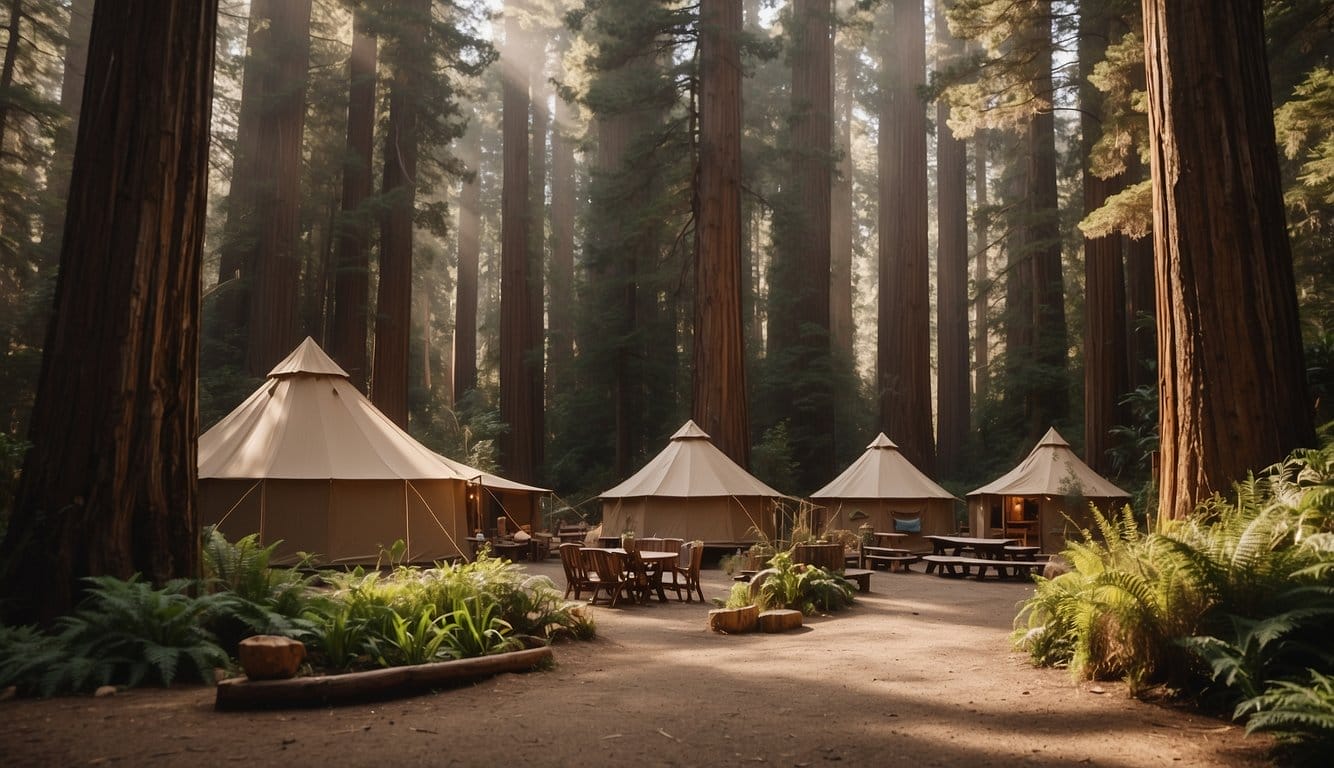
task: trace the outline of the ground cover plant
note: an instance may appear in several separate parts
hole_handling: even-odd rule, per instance
[[[32,626],[0,627],[0,689],[12,685],[22,694],[45,696],[89,691],[101,685],[132,686],[147,682],[169,685],[179,680],[212,682],[216,667],[234,671],[237,642],[253,634],[278,634],[302,641],[309,649],[306,671],[338,672],[480,656],[523,647],[527,642],[591,638],[596,631],[591,616],[578,606],[568,605],[549,578],[529,575],[511,563],[483,556],[471,563],[345,571],[271,567],[274,546],[262,547],[252,535],[231,543],[215,531],[206,531],[204,544],[205,578],[198,580],[178,580],[156,588],[136,577],[126,581],[107,577],[91,578],[87,598],[47,632]]]
[[[1038,578],[1035,595],[1024,603],[1016,620],[1016,641],[1039,664],[1069,666],[1074,674],[1092,679],[1124,678],[1136,694],[1158,684],[1230,712],[1251,730],[1272,731],[1295,746],[1294,754],[1310,754],[1334,744],[1334,652],[1328,640],[1334,630],[1334,442],[1326,440],[1323,449],[1303,450],[1236,486],[1231,497],[1216,497],[1162,532],[1142,533],[1129,509],[1113,517],[1096,516],[1096,527],[1062,552],[1072,570],[1050,579]]]

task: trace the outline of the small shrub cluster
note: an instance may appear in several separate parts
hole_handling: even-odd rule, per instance
[[[46,696],[91,690],[102,685],[134,686],[144,683],[171,684],[177,680],[212,681],[215,667],[233,667],[238,641],[253,634],[280,634],[306,643],[310,667],[326,671],[345,671],[480,656],[521,647],[524,637],[590,639],[596,631],[591,616],[580,607],[569,605],[549,578],[530,576],[511,563],[481,556],[476,562],[423,569],[401,566],[389,571],[311,571],[270,567],[273,546],[261,548],[253,535],[231,543],[215,531],[206,531],[203,551],[206,575],[202,580],[179,580],[156,588],[136,578],[125,581],[107,577],[90,579],[88,594],[75,611],[44,632],[34,627],[0,627],[0,689],[12,685],[22,693]]]
[[[1216,497],[1191,517],[1159,533],[1142,534],[1129,510],[1112,518],[1096,515],[1097,537],[1089,530],[1063,553],[1073,570],[1051,579],[1042,579],[1016,619],[1015,641],[1039,664],[1069,666],[1075,674],[1090,678],[1124,678],[1137,694],[1152,685],[1166,684],[1207,704],[1228,708],[1252,730],[1272,731],[1301,748],[1334,746],[1334,650],[1328,640],[1334,633],[1334,441],[1320,450],[1303,450],[1236,487],[1234,498]]]
[[[780,551],[768,561],[768,566],[776,571],[764,579],[753,601],[762,609],[798,609],[805,615],[834,612],[849,607],[854,600],[855,588],[846,580],[819,567],[794,562],[791,551]],[[739,607],[752,602],[749,584],[735,584],[725,605],[730,608]]]

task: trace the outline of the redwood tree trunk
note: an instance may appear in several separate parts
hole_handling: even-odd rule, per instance
[[[509,429],[501,437],[501,461],[504,469],[515,481],[528,482],[535,480],[536,468],[533,462],[535,433],[528,354],[531,347],[532,307],[529,271],[529,94],[528,71],[520,59],[522,30],[514,14],[509,14],[504,21],[507,50],[502,53],[503,88],[502,123],[503,147],[502,229],[501,233],[500,416]]]
[[[567,382],[573,358],[574,320],[574,236],[576,183],[575,142],[568,133],[573,129],[574,112],[563,99],[557,98],[552,138],[551,263],[549,276],[550,290],[548,339],[551,377],[557,388]]]
[[[21,24],[24,14],[22,0],[10,0],[6,27],[7,39],[3,59],[0,63],[0,93],[7,93],[12,88],[21,39]],[[12,102],[7,94],[0,102],[0,149],[4,148],[9,120],[9,109]]]
[[[89,44],[89,69],[99,74],[87,86],[75,154],[61,264],[30,436],[33,446],[26,459],[14,513],[0,554],[5,570],[0,581],[8,622],[48,621],[72,608],[84,577],[104,574],[126,579],[138,571],[154,583],[198,575],[199,529],[194,503],[196,469],[199,275],[205,217],[216,0],[166,4],[143,0],[98,3]]]
[[[335,259],[334,311],[331,338],[331,355],[347,372],[352,383],[364,392],[366,387],[369,284],[369,246],[374,217],[364,204],[373,191],[372,165],[375,107],[377,40],[369,31],[366,12],[360,5],[353,9],[353,41],[349,62],[349,97],[341,208]]]
[[[58,240],[63,231],[66,201],[75,139],[77,135],[81,103],[84,87],[89,38],[94,0],[75,0],[71,4],[64,63],[60,103],[66,122],[58,128],[53,141],[51,167],[48,173],[47,195],[49,199],[43,218],[42,236],[43,248],[43,272],[54,274]]]
[[[832,4],[830,0],[795,0],[793,7],[794,27],[791,57],[791,168],[788,182],[792,203],[781,249],[773,259],[769,312],[769,357],[775,367],[778,400],[789,405],[793,456],[800,470],[792,485],[803,488],[820,486],[833,474],[834,444],[829,422],[832,405],[829,322],[832,119]]]
[[[988,259],[989,247],[989,231],[984,214],[988,204],[988,170],[987,151],[988,133],[983,129],[974,134],[974,168],[975,256],[976,262],[974,316],[974,390],[976,401],[979,405],[985,402],[989,395],[989,367],[990,335],[988,323],[989,303],[988,299],[991,288]]]
[[[964,142],[954,136],[947,124],[950,108],[943,98],[937,101],[937,261],[938,283],[937,333],[938,357],[937,393],[938,423],[938,463],[940,474],[949,477],[957,476],[969,427],[968,285],[967,156]],[[954,3],[946,1],[937,5],[935,13],[935,32],[938,48],[938,69],[948,68],[963,55],[963,42],[950,35],[945,18],[945,8]]]
[[[550,122],[547,99],[550,90],[545,87],[544,69],[545,59],[545,42],[530,34],[534,50],[533,67],[529,80],[534,97],[530,99],[532,115],[531,137],[529,233],[530,241],[528,276],[528,292],[531,305],[529,319],[531,324],[528,334],[529,345],[525,355],[530,390],[529,401],[532,414],[530,420],[533,435],[530,447],[534,481],[545,459],[545,295],[546,231],[545,224],[547,168],[546,162],[547,142],[546,138]]]
[[[836,70],[841,70],[842,86],[835,92],[835,105],[837,114],[836,139],[839,167],[833,181],[831,195],[830,293],[830,329],[831,349],[849,365],[854,362],[855,323],[853,313],[852,260],[853,240],[853,191],[852,187],[854,168],[852,156],[852,106],[855,99],[855,70],[858,50],[841,50],[836,53]]]
[[[1129,387],[1133,389],[1142,386],[1157,386],[1156,368],[1157,346],[1155,294],[1154,237],[1146,236],[1128,242],[1125,255],[1125,270]],[[1149,169],[1140,162],[1136,154],[1132,152],[1126,173],[1127,183],[1139,181],[1148,176]]]
[[[935,455],[932,428],[928,229],[925,107],[917,92],[925,81],[925,24],[921,0],[894,0],[893,51],[885,51],[886,65],[892,67],[888,100],[883,103],[879,151],[880,229],[879,313],[877,354],[878,386],[881,425],[915,466],[929,474],[935,473]]]
[[[285,0],[271,4],[266,47],[274,54],[260,90],[269,96],[260,113],[257,138],[258,160],[256,171],[262,180],[255,211],[257,239],[248,259],[253,269],[250,295],[246,368],[252,375],[261,376],[290,352],[300,340],[298,317],[298,281],[301,263],[299,253],[302,149],[307,71],[309,59],[311,0]]]
[[[251,0],[247,29],[246,54],[227,202],[227,213],[220,250],[218,284],[234,279],[232,286],[220,292],[216,300],[220,323],[225,333],[236,335],[243,356],[250,293],[252,244],[258,237],[257,210],[261,170],[259,139],[259,122],[269,96],[264,90],[269,79],[264,75],[274,54],[266,47],[273,37],[267,33],[273,0]]]
[[[695,326],[692,417],[713,439],[718,448],[744,468],[748,466],[750,445],[741,296],[741,69],[738,36],[741,30],[740,4],[726,0],[701,0],[700,131],[696,210]]]
[[[1121,235],[1113,235],[1094,239],[1084,238],[1085,278],[1084,394],[1085,462],[1101,474],[1109,474],[1113,468],[1109,452],[1115,445],[1111,428],[1128,422],[1125,407],[1119,404],[1129,389],[1125,308],[1126,304]],[[1123,177],[1099,178],[1090,169],[1092,149],[1101,132],[1100,125],[1104,111],[1102,94],[1088,79],[1094,64],[1104,59],[1108,40],[1113,36],[1114,22],[1110,15],[1095,8],[1084,8],[1080,16],[1079,58],[1081,74],[1080,101],[1084,203],[1084,215],[1102,206],[1108,197],[1122,188]]]
[[[1065,419],[1068,404],[1066,319],[1059,220],[1054,114],[1050,108],[1044,108],[1030,118],[1027,131],[1028,161],[1026,188],[1028,224],[1025,235],[1025,245],[1028,251],[1031,279],[1030,310],[1033,359],[1036,365],[1026,396],[1029,438],[1035,441],[1054,423]],[[1034,72],[1034,92],[1042,98],[1052,98],[1051,0],[1041,0],[1033,22],[1032,39],[1035,53]]]
[[[459,223],[453,367],[453,397],[455,404],[477,386],[477,342],[478,278],[480,247],[479,238],[481,199],[481,126],[475,122],[461,142],[460,158],[474,175],[463,182],[459,205]]]
[[[1307,390],[1292,266],[1275,145],[1272,102],[1266,60],[1262,2],[1255,0],[1143,0],[1150,128],[1158,318],[1161,442],[1159,515],[1164,519],[1183,517],[1211,494],[1228,490],[1231,483],[1283,457],[1294,448],[1313,445],[1315,438]]]
[[[418,135],[417,90],[423,87],[420,64],[410,60],[424,49],[426,19],[430,17],[430,0],[419,0],[413,12],[424,21],[420,24],[405,24],[392,50],[393,76],[390,84],[389,119],[385,138],[382,192],[388,199],[388,209],[381,222],[380,266],[377,299],[374,354],[371,391],[374,404],[398,425],[406,429],[408,418],[408,365],[411,317],[413,233],[417,176]]]

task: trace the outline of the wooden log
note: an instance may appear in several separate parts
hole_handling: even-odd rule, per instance
[[[788,609],[773,609],[759,613],[758,620],[760,630],[766,633],[776,633],[801,627],[803,622],[802,612],[796,610]]]
[[[759,610],[754,604],[728,610],[727,608],[710,610],[708,616],[708,629],[726,634],[738,634],[754,631],[758,623]]]
[[[549,662],[552,657],[551,648],[545,646],[466,659],[331,675],[278,680],[252,680],[243,677],[220,681],[216,687],[215,708],[219,710],[313,706],[342,702],[381,699],[481,679],[502,673],[528,671]]]
[[[249,679],[258,680],[286,679],[295,677],[298,669],[306,654],[305,646],[299,641],[279,635],[257,635],[241,640],[238,647],[239,660]]]

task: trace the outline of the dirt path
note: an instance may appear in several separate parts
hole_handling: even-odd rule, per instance
[[[1266,740],[1243,737],[1241,729],[1226,722],[1134,701],[1120,685],[1074,684],[1064,671],[1034,669],[1007,645],[1015,605],[1031,589],[1021,584],[949,580],[926,575],[877,573],[854,609],[831,618],[811,618],[802,630],[780,635],[720,636],[704,629],[706,606],[675,603],[597,610],[600,640],[556,647],[557,669],[544,673],[502,676],[472,687],[395,701],[327,709],[250,713],[214,713],[211,689],[139,690],[106,697],[0,703],[0,762],[8,766],[208,766],[230,764],[301,766],[468,765],[688,766],[701,765],[1012,766],[1265,766]],[[731,584],[720,572],[705,571],[706,595],[722,597]],[[533,567],[564,585],[555,560]]]

